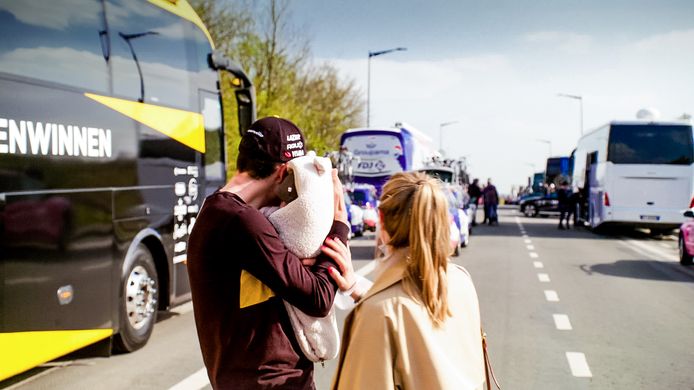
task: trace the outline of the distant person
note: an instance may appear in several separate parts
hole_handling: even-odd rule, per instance
[[[202,355],[213,389],[271,388],[314,389],[313,375],[314,365],[301,351],[283,301],[287,302],[310,316],[324,317],[330,312],[338,285],[328,273],[338,265],[325,254],[318,255],[313,266],[305,267],[301,259],[287,249],[277,231],[259,209],[280,204],[279,191],[288,174],[287,162],[305,154],[303,135],[298,127],[286,119],[267,117],[254,122],[241,139],[237,162],[238,172],[224,187],[206,198],[190,236],[188,252],[188,270],[194,308],[194,314]],[[333,190],[332,197],[323,201],[334,203],[333,221],[326,242],[328,246],[338,241],[346,243],[349,230],[342,186],[333,168],[332,173]]]
[[[492,180],[493,179],[489,178],[483,192],[484,203],[486,218],[488,221],[489,225],[498,225],[498,212],[499,196],[495,186],[492,184]]]
[[[571,189],[567,180],[563,180],[560,185],[556,190],[560,215],[558,229],[562,230],[569,229],[569,218],[572,213],[571,206]],[[563,224],[565,220],[565,228]]]
[[[468,188],[468,193],[470,197],[470,204],[472,208],[471,213],[472,211],[472,227],[477,225],[476,221],[477,207],[479,203],[480,199],[482,195],[482,190],[479,185],[479,179],[475,178]]]
[[[379,273],[373,285],[364,295],[353,293],[352,297],[359,302],[345,321],[342,347],[332,389],[482,389],[485,382],[485,367],[480,332],[480,316],[478,298],[470,276],[463,268],[450,262],[448,257],[451,251],[446,197],[438,182],[422,173],[396,173],[384,186],[379,206],[382,241],[387,244],[386,257],[378,266]],[[342,244],[339,251],[326,251],[339,263],[344,276],[352,274],[348,248]],[[343,280],[335,273],[341,290],[347,290],[353,282]]]

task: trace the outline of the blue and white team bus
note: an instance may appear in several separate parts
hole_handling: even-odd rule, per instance
[[[374,185],[379,196],[383,185],[392,175],[398,172],[418,170],[426,167],[425,162],[431,160],[437,153],[430,137],[411,126],[400,123],[396,123],[393,128],[367,128],[349,129],[342,134],[340,145],[342,149],[350,152],[356,157],[352,163],[353,182]]]

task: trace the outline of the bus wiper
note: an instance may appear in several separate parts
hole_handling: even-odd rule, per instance
[[[125,34],[119,31],[119,35],[125,40],[129,47],[134,61],[136,65],[140,81],[140,97],[138,100],[139,102],[144,103],[144,81],[143,76],[139,62],[131,42],[131,40],[139,38],[144,36],[151,35],[158,35],[159,33],[155,31],[147,31],[147,32],[131,34]]]

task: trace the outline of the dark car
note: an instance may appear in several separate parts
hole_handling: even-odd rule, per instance
[[[558,195],[555,191],[547,195],[543,194],[535,194],[525,197],[519,202],[520,208],[520,212],[529,217],[535,217],[542,213],[544,214],[551,213],[559,213],[559,204]]]

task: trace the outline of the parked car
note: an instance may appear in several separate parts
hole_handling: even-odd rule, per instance
[[[363,236],[364,231],[364,222],[363,218],[364,214],[363,210],[358,206],[352,203],[352,201],[348,193],[345,193],[345,202],[348,215],[348,219],[350,223],[351,227],[351,234],[357,237]]]
[[[678,242],[680,263],[683,265],[692,265],[694,258],[694,209],[690,209],[685,212],[684,215],[687,219],[680,227],[679,238]]]
[[[559,206],[558,195],[555,191],[547,195],[541,194],[537,194],[533,196],[527,196],[519,202],[520,212],[529,217],[535,217],[542,213],[542,214],[555,213],[559,213]]]
[[[348,191],[353,204],[361,208],[363,212],[363,216],[364,230],[375,232],[378,219],[378,213],[376,209],[377,205],[377,198],[376,189],[373,185],[365,184],[358,184]]]
[[[452,186],[445,186],[449,207],[449,214],[451,218],[452,225],[451,230],[455,227],[455,232],[457,232],[456,247],[454,255],[458,255],[459,252],[458,247],[465,247],[469,244],[470,230],[470,225],[471,221],[465,209],[463,209],[462,198],[463,200],[462,191]]]

